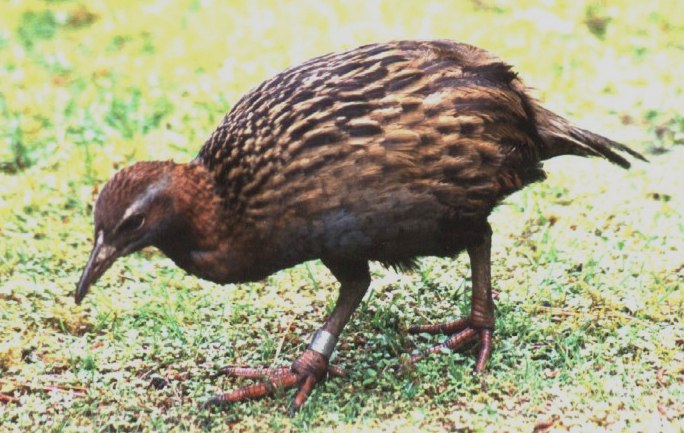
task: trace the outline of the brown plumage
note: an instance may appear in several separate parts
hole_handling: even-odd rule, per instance
[[[358,305],[370,281],[367,264],[370,259],[401,267],[411,267],[416,257],[427,255],[451,256],[467,249],[474,274],[471,317],[438,326],[430,325],[411,328],[416,332],[444,332],[452,336],[443,345],[454,349],[476,339],[482,343],[475,370],[482,371],[489,356],[494,320],[490,278],[490,229],[486,219],[494,207],[509,194],[545,177],[540,161],[559,155],[601,156],[625,168],[630,164],[620,153],[644,159],[626,146],[569,124],[565,119],[541,107],[507,64],[481,49],[448,41],[403,41],[368,45],[347,52],[328,54],[287,70],[266,81],[239,100],[191,163],[141,162],[118,172],[104,187],[95,207],[96,243],[77,290],[77,302],[116,258],[153,244],[188,272],[219,283],[252,281],[304,261],[320,258],[341,283],[339,302],[323,329],[336,338]],[[287,371],[272,371],[272,382],[211,399],[215,403],[264,396],[276,385],[300,387],[293,408],[300,407],[316,381],[326,376],[328,355],[314,344]],[[413,363],[440,346],[413,357]]]

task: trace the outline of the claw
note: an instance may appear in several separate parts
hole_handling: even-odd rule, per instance
[[[435,324],[412,326],[408,331],[413,334],[426,332],[424,333],[436,334],[443,333],[451,336],[446,341],[428,348],[415,355],[412,355],[406,362],[406,364],[414,364],[431,354],[439,352],[445,348],[453,350],[457,350],[469,343],[479,339],[481,343],[480,349],[474,370],[477,373],[482,373],[490,356],[492,349],[492,339],[493,329],[479,328],[472,325],[469,319],[460,319],[454,321],[441,324]]]
[[[491,340],[493,331],[489,329],[484,329],[480,331],[481,347],[476,364],[474,369],[477,374],[482,373],[491,354],[492,349],[492,345]]]
[[[308,396],[312,390],[316,382],[316,378],[313,376],[306,376],[295,397],[288,411],[289,416],[293,416],[299,410],[306,400]]]
[[[347,374],[345,370],[338,366],[333,365],[329,365],[328,368],[328,375],[331,377],[347,377]]]
[[[296,385],[300,379],[296,373],[289,373],[266,382],[245,387],[226,393],[214,396],[209,399],[204,403],[204,407],[209,407],[217,405],[221,405],[251,399],[255,399],[272,394],[278,389],[288,389]]]
[[[468,319],[459,319],[454,321],[436,324],[416,325],[409,328],[408,332],[412,334],[424,333],[433,334],[453,334],[461,331],[468,327],[469,323]]]
[[[283,375],[291,371],[290,367],[272,368],[251,367],[231,366],[227,366],[218,370],[213,376],[214,378],[223,375],[235,377],[243,377],[252,379],[275,378]]]
[[[316,352],[308,350],[293,363],[292,367],[270,368],[227,366],[220,369],[214,376],[225,375],[255,379],[267,378],[265,382],[248,386],[226,393],[215,396],[207,400],[203,406],[207,407],[226,404],[251,399],[256,399],[275,393],[277,389],[287,389],[299,387],[288,413],[293,414],[301,408],[317,382],[325,380],[326,376],[346,377],[346,373],[342,368],[335,366],[328,366],[326,357]]]

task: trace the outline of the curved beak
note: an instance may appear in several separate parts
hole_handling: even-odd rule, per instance
[[[98,232],[96,241],[85,268],[77,286],[75,294],[75,301],[77,305],[80,305],[90,286],[97,281],[102,274],[106,271],[121,254],[115,247],[105,244],[102,231]]]

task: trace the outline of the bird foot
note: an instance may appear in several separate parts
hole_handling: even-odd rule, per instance
[[[430,324],[413,326],[407,331],[412,334],[426,333],[433,334],[445,334],[450,336],[446,341],[428,348],[412,356],[405,362],[411,366],[429,355],[440,351],[445,348],[456,350],[460,349],[467,344],[480,339],[480,348],[476,364],[474,369],[477,374],[483,372],[491,353],[492,347],[491,341],[493,332],[493,328],[483,327],[474,325],[471,318],[438,324]]]
[[[225,375],[237,377],[244,377],[254,379],[266,379],[262,383],[251,385],[226,393],[217,395],[209,399],[204,403],[204,407],[228,404],[235,402],[259,398],[273,394],[279,389],[299,388],[289,410],[289,414],[294,415],[304,403],[316,383],[323,381],[328,376],[346,376],[345,371],[338,366],[329,366],[327,358],[323,355],[313,350],[306,350],[290,367],[274,368],[261,368],[228,366],[220,369],[217,375]]]

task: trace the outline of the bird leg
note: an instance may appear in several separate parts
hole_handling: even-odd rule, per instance
[[[253,385],[215,396],[206,401],[205,406],[218,405],[262,397],[273,394],[278,389],[297,388],[297,392],[289,410],[290,414],[294,413],[303,405],[315,384],[323,380],[328,376],[345,376],[344,372],[341,368],[327,364],[334,349],[338,338],[342,330],[361,301],[370,283],[370,277],[367,263],[363,262],[344,263],[324,260],[324,262],[341,284],[338,300],[332,313],[323,327],[316,332],[306,351],[289,367],[278,368],[226,367],[220,370],[219,374],[251,378],[265,378],[264,382]]]
[[[494,306],[491,287],[491,229],[488,223],[482,237],[479,242],[470,245],[467,249],[471,261],[472,284],[471,312],[468,318],[437,324],[420,325],[409,328],[409,332],[413,334],[420,333],[436,334],[441,333],[449,335],[448,339],[413,356],[408,360],[408,364],[414,364],[430,354],[438,352],[445,348],[456,350],[473,341],[480,340],[480,349],[474,370],[477,374],[483,371],[490,356],[492,348],[492,336],[495,324],[494,313]]]

